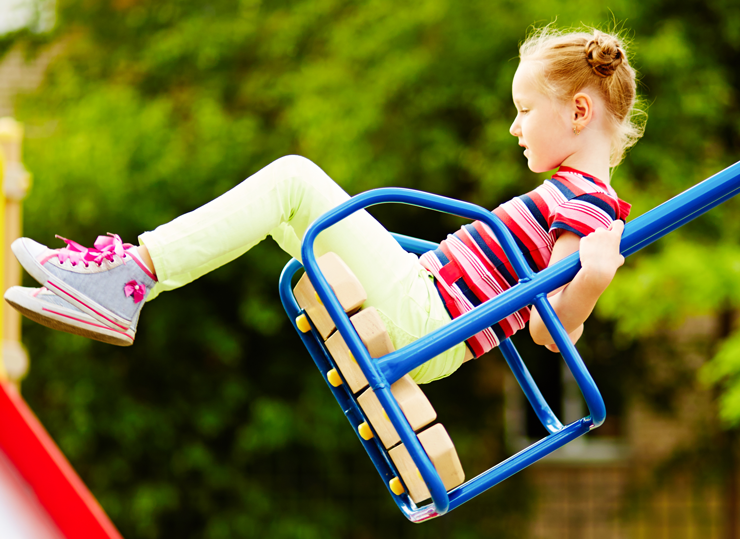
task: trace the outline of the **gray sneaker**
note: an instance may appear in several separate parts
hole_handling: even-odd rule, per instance
[[[45,288],[32,288],[15,286],[8,289],[5,294],[5,300],[14,308],[30,319],[45,326],[118,346],[129,346],[134,343],[138,313],[126,331],[111,328],[83,312]]]
[[[11,247],[17,259],[30,275],[52,292],[105,325],[120,331],[127,331],[138,316],[148,294],[156,282],[156,278],[141,260],[132,245],[123,243],[117,235],[99,236],[92,250],[61,237],[67,244],[65,248],[51,249],[28,238],[20,238],[14,241]]]

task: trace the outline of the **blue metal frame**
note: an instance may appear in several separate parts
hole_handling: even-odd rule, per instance
[[[419,508],[405,494],[393,497],[402,512],[413,522],[420,522],[444,514],[603,423],[606,416],[604,402],[592,378],[547,299],[547,293],[571,281],[580,268],[579,254],[575,253],[555,265],[535,274],[529,268],[509,231],[493,213],[476,205],[432,194],[400,188],[381,188],[357,195],[319,218],[307,230],[301,247],[306,271],[318,294],[418,468],[431,494],[431,503]],[[518,284],[441,328],[401,349],[375,360],[370,357],[319,268],[313,250],[315,239],[321,231],[359,210],[381,203],[409,204],[485,222],[494,232],[519,278]],[[589,412],[586,417],[564,426],[549,407],[510,340],[504,341],[499,347],[528,399],[549,435],[487,471],[448,492],[390,391],[391,384],[421,364],[528,305],[536,306],[584,396]],[[620,250],[624,256],[630,255],[735,195],[740,191],[740,161],[629,223],[623,234]],[[291,279],[302,265],[293,259],[284,269],[280,281],[280,292],[284,307],[293,323],[301,312],[291,291]],[[367,441],[360,439],[387,486],[390,479],[398,474],[377,437]],[[298,331],[324,378],[335,365],[315,331],[304,334]],[[335,389],[326,381],[354,428],[366,419],[346,383]],[[437,247],[435,243],[399,235],[393,235],[407,251],[421,253]]]

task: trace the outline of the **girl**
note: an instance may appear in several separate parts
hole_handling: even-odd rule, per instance
[[[635,100],[635,74],[617,37],[597,31],[558,33],[547,27],[527,39],[520,49],[520,62],[511,87],[517,114],[509,132],[518,139],[533,173],[559,168],[553,177],[529,194],[518,197],[494,210],[515,236],[532,269],[538,271],[580,249],[582,268],[571,283],[550,295],[550,301],[574,343],[583,332],[583,324],[624,259],[619,253],[620,238],[630,206],[619,199],[609,183],[610,171],[641,134],[631,121]],[[301,240],[307,227],[319,216],[347,199],[348,195],[317,166],[303,157],[289,156],[277,160],[212,202],[140,236],[138,246],[123,244],[117,235],[100,236],[91,250],[65,238],[66,248],[50,249],[25,237],[15,241],[12,248],[22,266],[46,288],[37,289],[14,287],[5,292],[6,300],[28,317],[47,326],[115,344],[132,344],[142,306],[161,292],[178,288],[239,256],[269,235],[290,255],[299,258]],[[367,304],[378,308],[395,347],[399,349],[513,285],[517,279],[490,229],[479,221],[465,226],[421,258],[403,251],[390,234],[364,210],[353,215],[322,233],[314,245],[318,256],[332,250],[347,263],[364,286],[368,296]],[[538,313],[525,308],[429,361],[410,374],[418,383],[428,382],[451,374],[466,360],[480,356],[529,322],[534,341],[557,350]]]

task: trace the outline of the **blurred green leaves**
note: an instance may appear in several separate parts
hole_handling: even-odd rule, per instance
[[[19,102],[18,116],[26,125],[25,161],[36,182],[25,206],[25,233],[50,245],[56,233],[87,244],[110,230],[135,243],[137,235],[206,202],[281,155],[299,152],[316,162],[350,193],[386,185],[413,187],[469,200],[490,207],[536,186],[544,176],[531,175],[508,128],[513,118],[510,89],[519,43],[532,23],[624,25],[633,37],[632,62],[640,72],[650,117],[646,135],[615,173],[612,184],[633,206],[633,218],[739,159],[740,7],[733,1],[670,3],[664,0],[619,0],[609,5],[543,0],[537,2],[428,0],[351,2],[344,0],[245,0],[241,1],[59,0],[57,29],[44,39],[22,31],[12,39],[37,46],[47,39],[61,47],[40,90]],[[436,523],[413,527],[404,522],[284,316],[276,294],[277,275],[288,257],[269,242],[180,291],[164,294],[145,308],[135,346],[122,350],[29,325],[23,327],[33,369],[23,388],[26,397],[126,537],[442,537],[521,536],[530,497],[525,480],[518,476]],[[628,261],[599,305],[599,316],[615,319],[619,339],[639,340],[679,326],[687,317],[738,309],[740,264],[738,202],[731,201]],[[433,388],[435,407],[448,416],[464,462],[483,469],[505,457],[500,394],[479,387],[498,387],[495,370],[473,365]],[[740,417],[738,336],[726,339],[702,376],[723,387],[722,414],[733,425]],[[451,230],[450,220],[403,208],[381,214],[387,228],[438,240]],[[472,414],[459,410],[461,394]]]

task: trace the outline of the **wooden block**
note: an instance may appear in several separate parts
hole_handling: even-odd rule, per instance
[[[417,431],[434,421],[436,417],[436,412],[422,390],[412,379],[408,374],[390,386],[391,391],[413,430]],[[386,449],[400,443],[400,438],[372,389],[369,389],[357,398],[360,405],[372,426]]]
[[[334,253],[329,252],[316,259],[319,267],[326,278],[345,312],[351,313],[356,311],[366,301],[367,296],[362,286],[347,265]],[[324,340],[335,330],[335,324],[320,301],[313,286],[305,273],[294,288],[294,295],[300,307],[304,309]]]
[[[374,307],[369,307],[353,315],[350,320],[357,331],[363,343],[373,358],[381,357],[395,350],[380,316]],[[339,332],[336,332],[326,340],[326,346],[353,393],[357,392],[368,386],[368,382]]]
[[[437,424],[418,434],[418,438],[421,444],[441,478],[445,489],[448,491],[462,484],[465,478],[461,464],[453,443],[445,428],[441,424]],[[430,497],[430,493],[410,455],[404,445],[400,444],[389,451],[392,460],[399,472],[413,502],[417,505]]]

